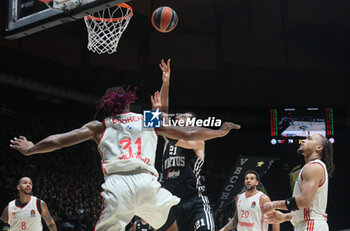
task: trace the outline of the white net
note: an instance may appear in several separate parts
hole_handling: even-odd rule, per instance
[[[100,54],[108,53],[109,54],[116,52],[119,40],[128,25],[130,20],[133,15],[133,12],[131,7],[124,3],[112,8],[108,8],[103,10],[84,17],[85,23],[87,27],[88,33],[88,44],[87,48],[93,52]]]

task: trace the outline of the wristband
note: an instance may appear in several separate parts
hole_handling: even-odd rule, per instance
[[[285,202],[286,206],[289,211],[298,210],[299,210],[299,209],[296,203],[295,197],[291,197],[293,198],[286,199]]]

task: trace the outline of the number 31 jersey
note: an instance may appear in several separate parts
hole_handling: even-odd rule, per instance
[[[102,159],[102,170],[105,175],[116,174],[124,172],[131,172],[140,169],[146,170],[156,176],[159,176],[154,166],[157,143],[157,134],[153,128],[144,128],[142,115],[130,112],[108,117],[104,120],[105,130],[98,144],[98,149]]]

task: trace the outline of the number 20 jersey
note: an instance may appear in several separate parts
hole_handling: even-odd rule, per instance
[[[156,176],[159,176],[154,166],[157,143],[157,134],[153,128],[143,128],[143,115],[130,112],[108,117],[104,120],[105,130],[98,144],[98,149],[102,159],[102,170],[105,175],[116,174],[126,172],[131,172],[140,169],[147,171]]]
[[[263,194],[260,190],[255,195],[248,197],[246,197],[246,193],[242,193],[239,197],[237,204],[238,220],[237,230],[240,231],[267,231],[268,229],[268,224],[263,222],[263,214],[260,207],[260,199]]]

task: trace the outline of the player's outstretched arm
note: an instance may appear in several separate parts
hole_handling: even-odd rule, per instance
[[[171,70],[170,67],[170,59],[167,60],[167,62],[166,64],[162,58],[160,65],[159,63],[159,66],[162,72],[162,84],[160,92],[161,98],[161,104],[162,106],[161,111],[167,114],[168,113],[169,103],[169,95],[170,77]]]
[[[41,214],[47,225],[50,231],[57,231],[57,228],[55,222],[52,218],[48,209],[47,204],[43,201],[41,199],[41,202],[42,214]]]
[[[291,198],[284,200],[268,202],[263,205],[263,209],[265,213],[266,213],[274,209],[290,210],[297,210],[309,207],[313,199],[316,194],[318,188],[324,180],[324,170],[322,166],[318,164],[310,164],[305,166],[303,170],[302,175],[303,181],[302,179],[301,193]]]
[[[204,141],[212,139],[226,136],[232,129],[239,129],[239,125],[229,122],[224,122],[222,126],[218,129],[216,130],[212,129],[190,130],[185,129],[181,127],[167,126],[160,126],[162,127],[156,129],[157,133],[164,136],[168,137],[172,139],[177,139],[177,140],[181,139],[187,141]]]
[[[8,223],[8,206],[6,206],[5,209],[4,209],[2,214],[1,217],[2,222],[7,223]]]
[[[174,139],[181,139],[186,141],[190,140],[197,141],[204,141],[216,138],[225,136],[233,129],[240,129],[240,125],[229,122],[224,122],[220,129],[215,130],[213,129],[201,128],[199,129],[195,127],[192,129],[188,127],[187,128],[170,126],[161,126],[160,128],[156,128],[157,133],[164,136]],[[160,93],[157,90],[151,98],[152,106],[154,110],[161,107]]]
[[[9,142],[11,142],[10,147],[17,150],[23,154],[27,156],[28,155],[51,152],[59,149],[77,144],[83,142],[87,140],[93,139],[97,142],[102,133],[104,129],[104,125],[98,121],[92,121],[79,128],[66,133],[52,135],[42,140],[35,144],[32,142],[27,140],[25,136],[20,136],[19,138],[15,138]]]

